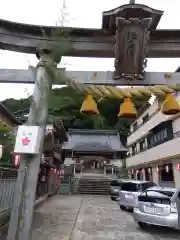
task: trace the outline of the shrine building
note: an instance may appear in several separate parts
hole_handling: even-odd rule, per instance
[[[69,166],[73,166],[74,174],[79,173],[83,174],[90,173],[95,173],[105,175],[111,174],[115,174],[119,171],[122,166],[122,160],[127,150],[121,143],[120,136],[118,132],[113,130],[99,130],[77,129],[70,129],[68,133],[68,142],[64,144],[62,148],[65,155],[65,159],[64,163],[66,167]]]

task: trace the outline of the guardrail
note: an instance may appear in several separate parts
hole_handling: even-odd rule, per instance
[[[0,179],[0,212],[10,209],[12,206],[13,198],[15,189],[16,179]]]
[[[17,171],[16,169],[12,169],[0,167],[0,213],[9,209],[12,207],[13,199],[15,188],[16,181],[17,175]]]
[[[15,190],[16,181],[17,177],[17,170],[15,169],[11,169],[1,168],[0,166],[0,213],[7,210],[11,209],[13,201],[13,198]],[[50,181],[50,179],[46,179],[46,181],[41,181],[39,180],[37,184],[36,195],[36,200],[40,198],[49,194],[54,193],[58,190],[57,188],[55,176],[53,179],[52,176]]]

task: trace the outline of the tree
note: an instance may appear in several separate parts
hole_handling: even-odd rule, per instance
[[[65,87],[61,88],[53,89],[52,94],[50,101],[49,108],[49,118],[48,120],[50,124],[53,120],[57,118],[62,120],[66,129],[70,128],[91,129],[117,129],[120,133],[123,142],[125,142],[129,131],[129,126],[131,121],[117,117],[121,101],[118,99],[105,99],[98,102],[98,107],[100,114],[99,116],[83,116],[80,112],[81,105],[85,97],[85,95],[76,91],[69,87]],[[18,116],[22,118],[24,114],[28,114],[29,110],[30,102],[30,96],[29,98],[17,100],[13,99],[8,99],[3,102],[7,108],[8,108],[14,113]],[[135,101],[136,106],[138,109],[142,106],[142,102]]]
[[[14,143],[14,136],[12,130],[12,128],[8,126],[5,126],[1,121],[0,126],[0,142],[3,147],[3,153],[2,157],[0,161],[0,165],[3,166],[7,166],[11,165],[11,158],[12,158],[11,154],[13,149]]]

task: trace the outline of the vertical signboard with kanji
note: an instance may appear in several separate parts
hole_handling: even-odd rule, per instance
[[[148,44],[148,28],[151,18],[140,19],[136,18],[125,19],[118,17],[116,19],[116,33],[115,38],[116,42],[115,47],[115,73],[114,78],[119,79],[123,77],[131,79],[137,78],[138,79],[144,79],[144,69],[146,65],[147,50]]]

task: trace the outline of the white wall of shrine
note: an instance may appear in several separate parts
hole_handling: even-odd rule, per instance
[[[67,166],[74,164],[74,162],[72,158],[72,157],[67,158],[69,157],[65,158],[64,165]]]
[[[122,161],[119,159],[111,159],[110,161],[110,165],[111,164],[118,167],[122,167]]]
[[[119,159],[111,159],[109,163],[111,165],[117,166],[118,167],[122,167],[122,161]],[[64,165],[67,166],[73,164],[74,164],[74,159],[73,161],[72,157],[66,157],[65,160]]]

